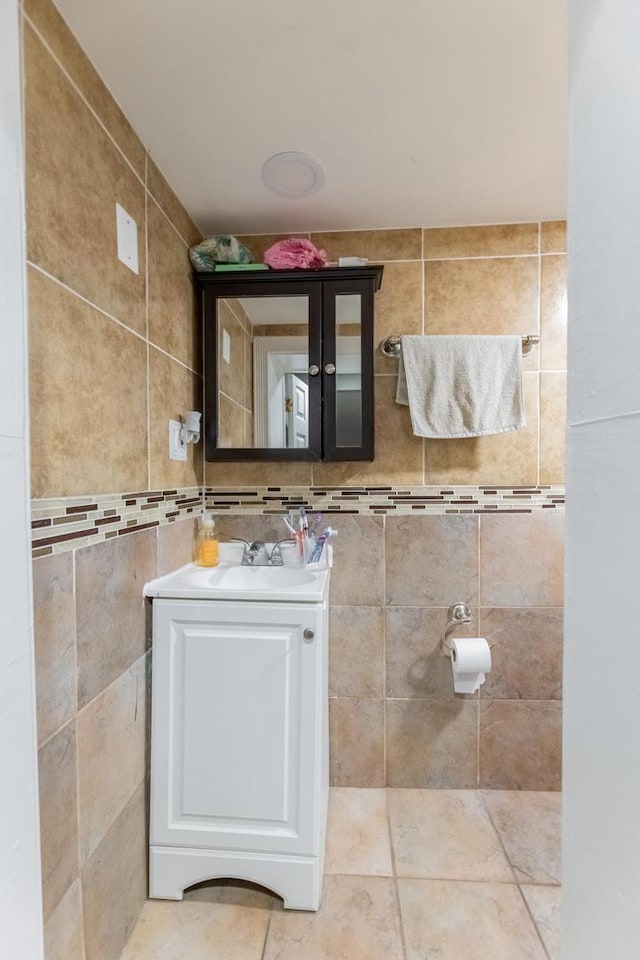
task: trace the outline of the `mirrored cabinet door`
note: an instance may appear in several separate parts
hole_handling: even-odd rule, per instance
[[[341,460],[372,459],[374,426],[373,401],[373,292],[371,283],[356,280],[350,281],[326,282],[324,286],[324,310],[325,322],[323,343],[325,428],[324,435],[324,455],[326,459]]]
[[[316,271],[288,271],[197,274],[195,281],[200,290],[203,326],[205,406],[204,427],[206,460],[373,460],[373,315],[374,293],[380,286],[383,266],[358,268],[328,268]]]
[[[292,289],[291,283],[283,289],[271,282],[266,289],[263,284],[253,284],[250,289],[239,289],[237,284],[205,292],[205,298],[210,298],[205,310],[205,380],[207,396],[206,425],[207,455],[208,459],[319,459],[321,450],[320,423],[321,389],[320,290]],[[211,387],[214,379],[218,389]]]

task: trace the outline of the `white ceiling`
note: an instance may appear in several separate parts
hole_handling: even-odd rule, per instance
[[[239,302],[252,325],[303,325],[309,323],[309,302],[307,296],[271,297],[240,298]],[[360,323],[361,317],[360,295],[350,294],[338,294],[336,300],[336,324],[355,324]]]
[[[565,211],[566,0],[268,0],[135,0],[55,0],[59,8],[172,186],[204,232],[258,232],[463,224],[563,218]],[[305,199],[285,200],[270,194],[261,181],[261,165],[271,154],[289,150],[307,151],[323,165],[327,180],[321,192]]]

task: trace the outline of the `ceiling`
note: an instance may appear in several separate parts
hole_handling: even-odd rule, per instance
[[[252,325],[306,325],[309,321],[309,298],[304,296],[272,297],[261,297],[240,298],[239,302]],[[360,295],[350,294],[338,294],[336,298],[336,324],[359,324],[361,320],[361,308]]]
[[[263,232],[449,225],[563,218],[565,213],[566,0],[281,0],[233,2],[226,0],[56,0],[57,6],[189,212],[204,232]],[[301,149],[319,160],[327,178],[320,192],[303,199],[283,199],[268,192],[261,179],[262,164],[273,153]]]

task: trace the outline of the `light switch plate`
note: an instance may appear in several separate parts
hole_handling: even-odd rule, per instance
[[[180,437],[180,432],[182,425],[180,421],[168,420],[169,428],[169,459],[177,461],[187,461],[187,451],[186,444],[181,442]]]
[[[117,251],[118,259],[136,274],[139,274],[138,257],[138,234],[136,221],[116,202]]]
[[[222,353],[224,361],[229,364],[231,361],[231,339],[229,334],[226,329],[223,328],[222,335]]]

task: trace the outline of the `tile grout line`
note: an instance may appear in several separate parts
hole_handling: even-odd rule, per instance
[[[271,927],[272,920],[274,911],[274,903],[272,903],[271,906],[265,931],[265,934],[261,954],[260,960],[265,960]]]
[[[524,905],[526,911],[532,923],[545,955],[550,960],[552,960],[541,933],[535,918],[527,900],[522,890],[522,887],[520,883],[516,883],[517,890]]]
[[[80,913],[82,924],[82,946],[84,951],[85,943],[84,909],[81,872],[84,866],[81,862],[81,819],[80,786],[79,730],[79,700],[78,691],[79,673],[78,669],[77,590],[76,549],[72,549],[71,554],[73,613],[74,674],[75,698],[75,708],[73,718],[75,729],[75,762],[76,768],[75,773],[76,801],[76,827],[77,835],[76,840],[77,876],[80,893]]]
[[[385,787],[385,807],[392,872],[392,877],[395,895],[396,907],[398,915],[401,943],[404,960],[407,960],[407,952],[404,926],[400,901],[396,860],[391,821],[391,815],[389,801],[389,788]]]
[[[451,883],[476,885],[493,884],[504,887],[516,887],[520,885],[517,881],[496,879],[488,880],[481,880],[465,877],[445,875],[431,876],[404,874],[396,879],[400,881],[415,881],[427,883]],[[328,876],[360,877],[373,876],[381,876],[374,874],[328,874]],[[561,889],[558,885],[537,883],[531,883],[527,885],[543,888]],[[432,789],[436,790],[440,788],[398,788],[402,789],[413,789],[422,791]],[[452,788],[468,793],[476,792],[468,788]]]
[[[537,483],[540,484],[542,452],[541,446],[542,440],[542,406],[541,402],[542,386],[542,378],[540,372],[542,365],[542,354],[544,347],[542,339],[542,259],[541,255],[542,237],[542,223],[538,221],[538,271],[537,294],[537,312],[538,334],[540,338],[538,346],[538,409],[537,432]]]
[[[80,946],[81,950],[80,960],[86,960],[86,946],[84,908],[84,898],[82,878],[79,872],[78,877],[78,887],[79,905],[81,942]]]
[[[393,702],[412,703],[426,702],[449,703],[473,703],[477,701],[469,696],[465,699],[458,701],[456,695],[448,696],[426,696],[402,697],[388,697],[387,699]],[[477,702],[484,703],[495,702],[517,704],[561,704],[562,700],[558,698],[512,698],[496,697],[482,700]],[[347,701],[354,700],[379,701],[381,697],[375,696],[363,696],[337,695],[330,698],[336,701]],[[462,787],[452,787],[447,789],[486,789],[481,787],[474,788]],[[367,605],[338,605],[342,606],[349,606],[357,610]],[[416,609],[425,610],[429,608],[396,607],[392,609]],[[353,789],[370,789],[362,787],[356,787]],[[419,789],[416,787],[407,787],[407,789]],[[435,788],[425,787],[424,789],[437,789]],[[563,608],[559,607],[554,609],[560,610]],[[511,789],[519,790],[517,788],[506,788]],[[551,790],[550,792],[558,792]]]
[[[83,859],[82,838],[81,794],[80,789],[79,725],[79,711],[75,718],[75,735],[76,791],[76,822],[77,836],[76,840],[77,854],[77,875],[81,883],[81,875],[86,863]],[[85,860],[88,862],[90,854]]]
[[[228,394],[221,390],[219,390],[218,393],[231,403],[238,407],[242,410],[250,413],[251,411],[236,400],[229,396]]]
[[[78,681],[79,677],[76,664],[75,682],[76,686],[76,709],[73,718],[75,733],[75,778],[76,824],[76,874],[81,891],[82,889],[82,872],[85,865],[82,859],[82,824],[80,794],[79,720]],[[72,581],[73,585],[74,613],[74,624],[77,619],[76,586],[76,574],[75,569],[76,563],[75,552],[74,550],[72,555],[73,573]],[[85,937],[85,921],[83,900],[81,900],[82,940],[84,947]],[[77,632],[76,634],[76,651],[77,649]]]
[[[68,722],[73,723],[74,737],[75,742],[74,749],[74,760],[75,764],[76,810],[76,877],[80,882],[80,875],[84,867],[82,860],[82,818],[80,815],[80,748],[78,732],[78,714],[76,710],[75,715]],[[68,887],[63,896],[67,894]]]
[[[148,178],[148,152],[145,152],[145,232],[144,236],[145,250],[145,314],[146,336],[146,372],[147,412],[147,480],[151,490],[151,465],[152,457],[151,434],[151,398],[150,365],[149,318],[149,233],[148,225],[149,221],[148,199],[149,195],[147,186]],[[156,536],[156,556],[159,548],[158,540]]]
[[[123,321],[111,314],[103,308],[69,285],[52,274],[34,261],[27,259],[26,264],[47,278],[73,295],[108,319],[114,322],[139,339],[146,343],[145,336]]]
[[[102,696],[128,673],[142,661],[146,659],[149,650],[145,650],[145,652],[139,656],[107,684],[94,696],[81,707],[77,710],[77,718],[89,708],[98,698]]]
[[[38,753],[47,746],[70,724],[76,721],[78,716],[78,709],[66,720],[62,723],[50,734],[38,744]]]
[[[161,213],[187,249],[188,251],[191,245],[189,243],[180,232],[178,228],[164,208],[161,203],[148,186],[145,187],[146,191]],[[148,156],[148,151],[145,151],[146,156]],[[169,189],[172,189],[167,182]],[[187,211],[184,212],[188,215]]]
[[[174,362],[178,364],[200,379],[203,379],[203,374],[190,366],[151,340],[149,340],[148,343],[150,348],[154,349],[163,354]]]
[[[252,335],[251,329],[248,329],[245,323],[242,319],[236,312],[233,306],[231,306],[232,301],[225,299],[224,304],[231,313],[236,320],[240,325],[244,333],[250,336]]]
[[[334,229],[323,229],[301,230],[294,233],[297,238],[307,234],[363,233],[380,232],[413,232],[421,230],[459,230],[468,227],[479,228],[513,226],[529,226],[537,221],[525,220],[508,220],[497,223],[493,221],[461,226],[442,224],[426,227],[420,225],[379,227],[359,227],[340,230]],[[238,236],[254,237],[269,236],[274,235],[278,236],[281,234],[264,231],[243,232],[239,231]],[[547,219],[541,222],[548,223],[561,223],[565,221],[556,219]]]
[[[406,880],[430,883],[449,883],[470,884],[474,885],[493,884],[506,887],[515,887],[524,884],[542,889],[549,888],[560,891],[560,885],[548,883],[535,883],[522,881],[493,879],[487,880],[472,879],[467,877],[444,875],[431,876],[406,874],[396,877],[401,881]],[[381,874],[336,872],[324,874],[328,877],[340,877],[348,879],[360,878],[393,879],[395,877]],[[392,788],[396,789],[411,789],[425,792],[432,790],[439,792],[440,788]],[[460,792],[469,793],[479,792],[468,788],[451,788]],[[343,788],[347,789],[362,789],[367,790],[371,788]]]
[[[507,260],[538,259],[539,255],[537,251],[532,251],[528,253],[512,253],[481,255],[469,255],[430,257],[424,260],[425,263],[442,262],[476,261],[481,260]]]
[[[511,882],[517,886],[518,882],[512,862],[507,850],[501,833],[497,827],[491,812],[490,807],[486,800],[483,789],[479,789],[478,791],[492,827],[498,839],[500,845],[510,869],[513,879]]]
[[[69,285],[64,282],[33,261],[27,259],[26,264],[86,304],[100,314],[120,326],[128,332],[157,350],[197,376],[202,378],[202,374],[155,343],[149,340],[135,329],[116,317]]]
[[[387,518],[385,514],[382,525],[382,587],[382,645],[383,649],[382,670],[382,695],[383,725],[382,729],[383,743],[383,782],[386,790],[388,781],[387,720],[387,663],[386,659],[387,649],[386,627],[387,591],[386,558],[387,548]]]
[[[128,808],[136,794],[142,785],[146,783],[147,777],[147,771],[145,770],[141,778],[137,783],[123,804],[114,817],[109,823],[99,841],[88,853],[85,862],[82,866],[82,871],[86,867],[105,842],[119,820]],[[148,843],[147,845],[147,856],[148,854]],[[149,899],[147,894],[145,899]]]

